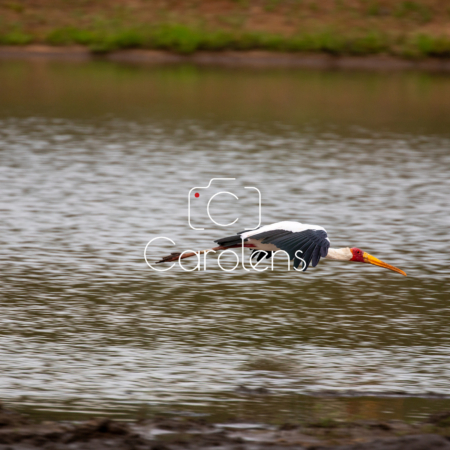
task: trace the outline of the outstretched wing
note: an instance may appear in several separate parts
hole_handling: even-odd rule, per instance
[[[319,263],[321,257],[326,257],[330,244],[326,230],[318,226],[302,224],[295,222],[279,222],[281,223],[271,225],[249,232],[242,233],[241,238],[259,241],[262,244],[271,244],[279,249],[287,252],[291,260],[294,260],[294,267],[298,268],[303,259],[302,271],[306,271],[310,264],[314,267]]]

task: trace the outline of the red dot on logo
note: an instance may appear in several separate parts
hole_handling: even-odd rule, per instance
[[[197,198],[201,195],[199,193],[195,193],[195,197]]]

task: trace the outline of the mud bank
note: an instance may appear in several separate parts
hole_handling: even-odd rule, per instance
[[[368,450],[450,450],[450,412],[445,412],[431,416],[427,421],[411,424],[399,421],[369,421],[339,422],[327,419],[308,423],[284,423],[278,426],[258,423],[246,423],[236,420],[225,423],[211,423],[204,419],[197,419],[182,417],[157,417],[137,422],[120,422],[102,418],[98,418],[83,422],[47,422],[37,423],[19,413],[0,407],[0,450],[32,450],[36,449],[63,450],[67,449],[100,450],[113,448],[119,450],[151,450],[211,449],[250,450],[292,448],[299,450],[305,449]]]
[[[265,51],[234,51],[212,52],[201,51],[188,55],[184,55],[162,50],[142,50],[138,49],[120,50],[102,54],[97,54],[82,46],[63,46],[59,47],[44,45],[30,45],[26,46],[0,46],[0,60],[24,59],[29,60],[55,60],[78,61],[105,60],[126,63],[161,64],[174,64],[187,63],[210,66],[266,68],[274,67],[287,68],[304,68],[329,70],[336,69],[377,70],[419,70],[439,72],[450,72],[450,59],[446,58],[408,59],[390,56],[336,56],[321,54],[286,53]]]

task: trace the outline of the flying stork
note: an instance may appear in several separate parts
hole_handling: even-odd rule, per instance
[[[347,247],[336,249],[330,247],[330,241],[326,231],[323,227],[291,221],[282,221],[252,230],[240,232],[234,235],[222,238],[215,241],[219,246],[213,248],[196,252],[174,253],[161,259],[158,263],[170,262],[213,251],[244,247],[252,250],[252,258],[256,257],[258,261],[265,257],[270,259],[275,251],[284,250],[294,262],[295,270],[303,260],[302,270],[306,271],[310,264],[315,268],[322,258],[340,261],[349,261],[367,263],[386,268],[406,276],[405,272],[380,260],[356,247],[351,248]]]

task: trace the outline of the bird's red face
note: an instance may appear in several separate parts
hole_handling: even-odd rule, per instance
[[[365,262],[364,259],[364,253],[361,249],[354,247],[356,248],[351,248],[351,253],[352,251],[353,256],[351,259],[351,261],[360,262]]]
[[[374,257],[358,248],[350,248],[353,256],[350,260],[351,261],[368,263],[389,269],[396,272],[400,273],[406,277],[406,273],[400,269],[397,268]]]

